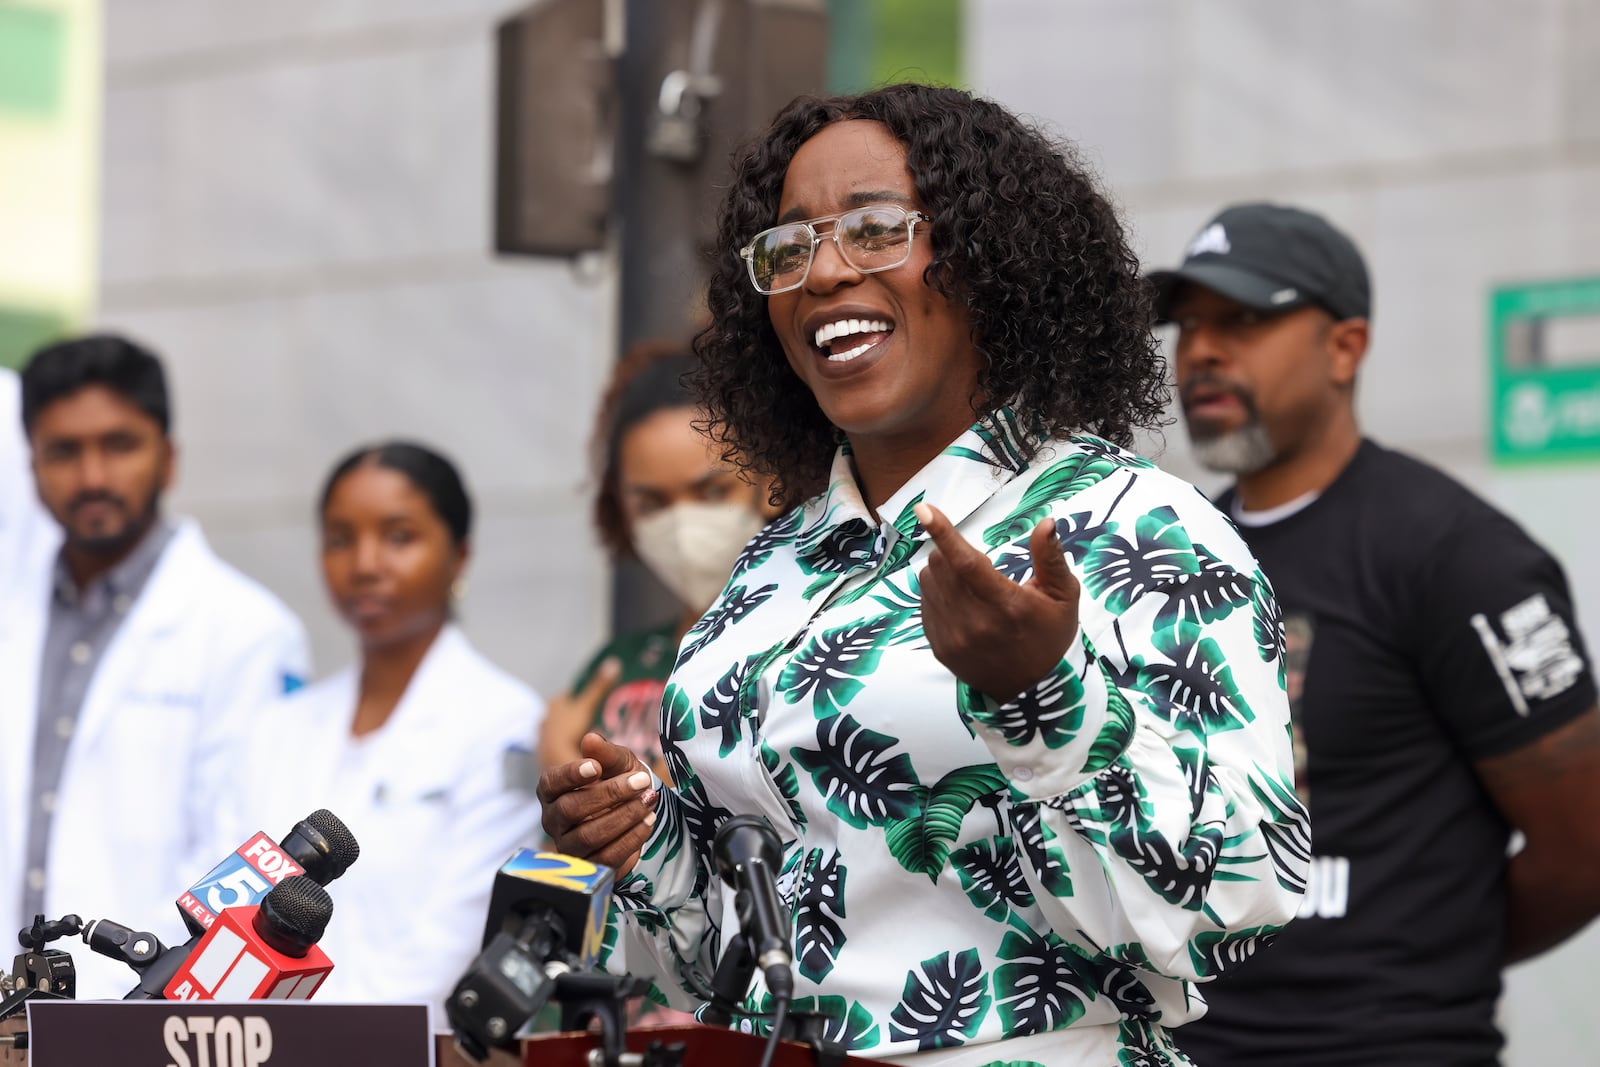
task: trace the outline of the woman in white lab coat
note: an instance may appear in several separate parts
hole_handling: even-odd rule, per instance
[[[390,443],[357,451],[335,466],[323,490],[320,507],[323,575],[334,606],[360,642],[359,663],[296,694],[259,720],[249,758],[248,813],[229,830],[241,840],[257,828],[273,835],[316,808],[327,807],[346,822],[360,843],[360,859],[329,888],[336,908],[322,943],[336,970],[316,996],[319,1001],[427,1002],[435,1029],[446,1028],[441,1004],[480,947],[494,871],[519,847],[537,843],[538,805],[525,783],[529,739],[536,736],[544,708],[536,693],[479,655],[452,620],[452,598],[468,559],[471,505],[459,474],[445,458],[417,444]]]

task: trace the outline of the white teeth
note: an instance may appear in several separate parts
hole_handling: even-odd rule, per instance
[[[856,358],[872,347],[871,343],[864,343],[856,347],[843,352],[829,354],[826,358],[831,362],[847,362]]]
[[[891,324],[881,320],[843,319],[819,327],[815,335],[815,346],[824,349],[829,343],[838,338],[860,333],[877,332],[889,332],[892,328]]]

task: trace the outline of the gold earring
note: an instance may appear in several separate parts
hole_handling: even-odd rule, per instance
[[[453,602],[458,603],[464,600],[468,589],[468,584],[466,578],[458,578],[452,583],[451,590],[451,597]]]

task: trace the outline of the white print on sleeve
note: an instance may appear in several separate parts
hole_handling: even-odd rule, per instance
[[[1524,716],[1529,714],[1528,700],[1552,698],[1567,690],[1584,671],[1583,661],[1572,647],[1570,631],[1564,621],[1551,611],[1543,594],[1536,594],[1502,613],[1499,620],[1506,639],[1502,642],[1484,614],[1473,615],[1471,621],[1518,714]]]

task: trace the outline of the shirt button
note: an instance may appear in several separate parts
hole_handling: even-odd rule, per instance
[[[92,656],[92,648],[87,642],[79,641],[71,646],[69,654],[74,663],[81,665],[87,664]]]
[[[53,791],[46,791],[39,796],[38,802],[42,811],[48,814],[55,811],[57,797]]]
[[[1012,772],[1012,776],[1015,780],[1023,782],[1029,781],[1033,778],[1034,773],[1030,767],[1024,766],[1016,767]]]
[[[30,889],[35,892],[43,892],[46,882],[46,875],[44,870],[39,868],[31,868],[27,874],[27,880]]]
[[[75,723],[70,717],[64,717],[56,720],[56,731],[59,737],[65,739],[71,737],[74,731]]]
[[[119,614],[126,614],[130,609],[132,605],[132,599],[126,594],[119,594],[113,600],[112,605],[115,612]]]

